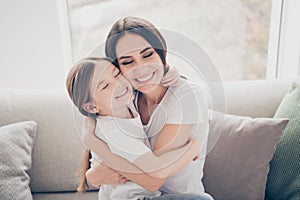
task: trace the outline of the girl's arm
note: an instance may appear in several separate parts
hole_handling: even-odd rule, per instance
[[[99,155],[103,160],[107,160],[106,165],[112,168],[119,168],[120,165],[115,166],[115,163],[121,162],[125,164],[125,168],[131,172],[121,171],[117,171],[122,175],[128,179],[138,184],[149,191],[153,192],[158,190],[162,184],[167,180],[165,179],[161,179],[155,178],[146,174],[133,164],[129,162],[125,159],[120,157],[115,154],[111,153],[106,143],[102,141],[102,140],[98,138],[93,134],[85,134],[82,139],[84,143],[88,148],[90,145],[94,145],[92,150],[97,154],[100,153]],[[86,176],[88,180],[93,186],[97,187],[103,184],[106,184],[112,180],[105,180],[101,178],[105,175],[103,173],[111,170],[104,169],[102,163],[96,168],[92,168],[86,172]],[[114,174],[117,180],[114,181],[121,182],[121,177]],[[133,174],[132,171],[137,172]],[[105,176],[108,178],[110,177]]]
[[[192,140],[192,141],[179,148],[163,154],[159,156],[154,155],[153,152],[146,153],[138,158],[132,163],[151,176],[159,178],[164,178],[170,176],[184,167],[196,157],[199,153],[200,145],[199,147],[198,143]],[[92,138],[86,138],[85,143],[89,149],[91,149],[100,156],[101,160],[105,162],[114,169],[120,171],[131,172],[136,173],[140,173],[140,170],[137,171],[131,164],[128,160],[123,160],[118,158],[123,155],[115,156],[119,154],[113,154],[110,149],[106,149],[108,145],[103,146],[98,142],[96,135],[90,137]],[[131,139],[134,140],[129,143],[133,144],[141,141],[135,141],[135,139]],[[104,147],[105,149],[100,149]],[[143,143],[140,145],[144,145]]]
[[[155,145],[154,150],[158,150],[154,152],[156,155],[160,155],[163,153],[168,151],[168,149],[175,149],[183,146],[187,143],[190,134],[188,130],[190,126],[184,125],[174,125],[166,124],[160,133]],[[152,177],[144,173],[140,169],[140,173],[135,173],[125,172],[119,171],[119,173],[127,178],[132,181],[140,185],[146,189],[150,191],[155,191],[159,189],[163,185],[167,178],[161,179]],[[108,154],[111,153],[108,148],[106,144],[94,135],[95,123],[86,123],[91,125],[88,125],[86,129],[86,133],[83,137],[84,142],[86,145],[91,141],[93,146],[93,141],[98,144],[93,147],[97,147],[98,150],[95,152],[104,150],[104,154]],[[102,184],[105,184],[110,181],[104,179],[103,177],[105,171],[100,165],[96,168],[89,169],[87,174],[87,178],[94,186],[98,186]],[[111,158],[124,159],[113,154]],[[138,171],[139,169],[131,163],[128,164],[131,164],[134,170]]]

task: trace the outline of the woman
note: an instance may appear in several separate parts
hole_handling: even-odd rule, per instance
[[[142,173],[131,173],[124,170],[119,171],[115,171],[103,164],[99,164],[88,171],[86,175],[88,180],[94,185],[111,184],[118,184],[128,180],[132,181],[151,191],[159,190],[165,195],[155,198],[160,199],[212,199],[209,195],[205,194],[203,185],[201,181],[203,174],[203,169],[206,151],[206,146],[208,129],[207,109],[199,108],[199,104],[207,105],[198,87],[190,84],[185,80],[181,79],[176,87],[165,87],[159,84],[164,74],[167,70],[166,53],[167,53],[165,40],[156,28],[149,22],[139,18],[129,17],[120,20],[115,23],[111,29],[106,41],[106,55],[115,60],[114,64],[120,69],[122,73],[130,82],[137,91],[135,102],[135,106],[139,113],[150,142],[151,148],[158,154],[182,147],[186,144],[191,136],[197,136],[202,147],[199,162],[192,162],[176,174],[170,177],[163,179],[157,179]],[[90,126],[87,130],[86,136],[93,135],[89,133],[94,131],[94,126]],[[85,143],[89,146],[89,140],[85,136]]]

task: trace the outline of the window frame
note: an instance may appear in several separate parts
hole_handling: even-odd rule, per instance
[[[300,17],[300,13],[298,12],[300,8],[300,1],[296,0],[273,0],[272,3],[271,17],[270,28],[269,40],[268,53],[267,75],[266,79],[287,79],[296,77],[300,75],[300,28],[297,28],[297,21]]]
[[[297,9],[300,10],[300,0],[272,0],[270,22],[268,49],[266,72],[266,79],[277,79],[286,78],[291,76],[300,75],[300,28],[298,31],[293,25],[297,22],[295,16],[300,17],[300,13],[295,12]],[[61,1],[62,0],[57,0],[57,5],[58,13],[60,21],[60,27],[62,48],[64,53],[63,57],[64,57],[65,68],[66,74],[70,67],[74,64],[73,59],[73,53],[72,48],[71,35],[68,11],[67,0]],[[297,52],[291,55],[290,48],[298,50],[298,55]],[[287,63],[293,63],[293,65],[287,65],[286,67]],[[297,42],[290,42],[292,41],[299,41]]]

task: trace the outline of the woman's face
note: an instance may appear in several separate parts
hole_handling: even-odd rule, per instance
[[[116,53],[121,72],[127,78],[134,88],[138,90],[143,93],[149,92],[156,88],[156,87],[161,81],[163,77],[163,64],[158,54],[148,42],[142,37],[136,34],[127,33],[118,40],[116,47]]]
[[[107,61],[100,61],[96,62],[93,74],[91,81],[90,93],[94,101],[93,103],[96,108],[97,112],[101,115],[108,115],[113,116],[113,112],[117,110],[121,107],[128,105],[132,100],[133,95],[132,92],[132,88],[130,84],[121,74],[119,69],[112,64]]]

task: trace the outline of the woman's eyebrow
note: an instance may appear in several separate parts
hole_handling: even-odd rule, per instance
[[[121,56],[119,59],[119,60],[129,58],[131,58],[131,56]]]
[[[140,54],[141,54],[150,49],[152,49],[152,47],[147,47],[141,51]]]
[[[147,47],[141,51],[140,50],[140,54],[141,54],[150,49],[152,49],[152,47]],[[131,58],[131,56],[121,56],[119,59],[119,60],[129,58]]]

